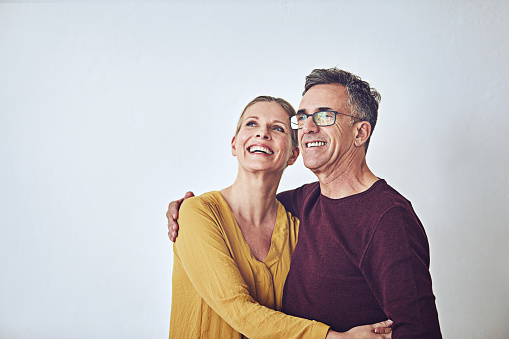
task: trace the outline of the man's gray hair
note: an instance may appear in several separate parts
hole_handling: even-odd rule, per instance
[[[366,152],[377,121],[379,104],[381,99],[380,93],[370,86],[368,82],[364,81],[358,76],[349,72],[335,68],[327,69],[315,69],[306,77],[305,88],[303,95],[313,86],[323,84],[339,84],[345,86],[349,97],[348,104],[351,108],[351,114],[356,117],[364,121],[368,121],[371,126],[371,134],[366,143]]]

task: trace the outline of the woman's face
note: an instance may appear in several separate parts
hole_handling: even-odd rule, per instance
[[[286,166],[293,164],[297,158],[299,152],[297,147],[292,147],[291,131],[289,117],[286,111],[277,102],[257,102],[248,108],[244,113],[240,129],[236,136],[232,140],[232,155],[237,156],[240,166],[248,170],[255,171],[269,171],[282,172]]]

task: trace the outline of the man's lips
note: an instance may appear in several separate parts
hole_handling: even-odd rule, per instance
[[[312,141],[308,142],[304,142],[305,148],[309,148],[325,146],[327,143],[323,141]]]

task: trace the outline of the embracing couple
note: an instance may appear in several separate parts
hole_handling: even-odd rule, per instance
[[[366,153],[377,119],[380,94],[367,83],[354,74],[334,68],[313,70],[306,78],[305,89],[297,112],[283,99],[266,96],[257,97],[248,104],[241,115],[231,145],[232,154],[238,159],[238,174],[233,184],[224,189],[172,202],[167,211],[169,235],[174,244],[170,338],[391,338],[442,338],[429,269],[429,246],[425,231],[410,202],[370,170],[366,162]],[[291,191],[275,194],[284,170],[295,162],[301,152],[304,163],[319,180]]]

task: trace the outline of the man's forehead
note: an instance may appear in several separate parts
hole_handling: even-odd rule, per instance
[[[344,109],[347,104],[348,96],[345,86],[338,84],[324,84],[322,85],[316,85],[312,87],[306,92],[301,101],[299,107],[299,111],[312,112],[323,110],[337,110]]]

